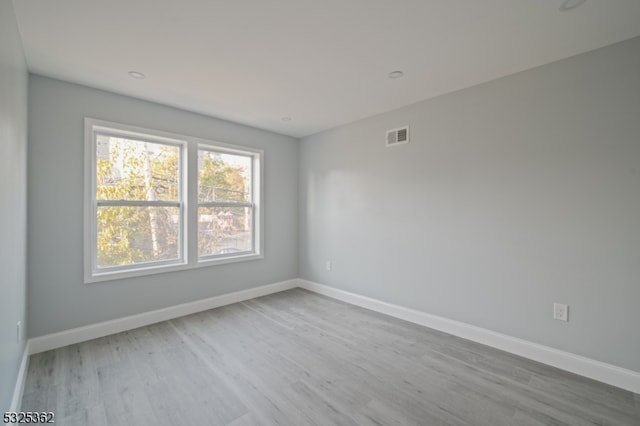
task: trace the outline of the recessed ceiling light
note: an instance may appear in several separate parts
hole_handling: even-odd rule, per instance
[[[403,77],[404,73],[400,70],[395,70],[397,71],[393,71],[388,74],[388,77],[392,79],[395,79]]]
[[[564,12],[568,11],[573,10],[584,4],[587,0],[564,0],[559,8],[559,10]]]
[[[141,79],[145,78],[145,75],[143,73],[135,71],[129,71],[128,73],[130,77],[137,79]]]
[[[288,122],[292,120],[292,118],[290,117],[282,117],[281,121],[282,120],[284,122]]]

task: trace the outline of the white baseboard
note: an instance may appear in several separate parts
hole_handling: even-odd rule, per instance
[[[13,411],[18,411],[21,400],[28,363],[28,355],[38,353],[132,329],[230,304],[294,288],[299,287],[355,305],[483,344],[605,383],[640,394],[640,373],[584,357],[468,324],[397,305],[392,304],[301,279],[295,279],[218,296],[95,324],[29,339],[26,346],[17,381],[11,406]]]
[[[11,403],[9,410],[11,412],[19,412],[21,407],[22,398],[28,369],[29,361],[30,347],[30,343],[31,342],[27,341],[24,349],[22,358],[17,377],[13,395]]]
[[[72,329],[33,338],[29,340],[29,354],[34,354],[101,337],[176,318],[230,304],[290,289],[297,287],[298,280],[294,279],[204,299],[121,318]]]
[[[457,321],[396,305],[337,289],[324,285],[300,279],[299,287],[358,306],[470,340],[505,351],[570,372],[605,383],[640,394],[640,373],[535,343]]]

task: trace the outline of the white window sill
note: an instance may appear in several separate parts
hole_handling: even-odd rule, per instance
[[[142,266],[138,268],[124,270],[95,273],[84,280],[85,284],[125,279],[166,273],[220,265],[234,263],[264,259],[264,254],[248,253],[234,256],[221,256],[202,259],[193,264],[181,263],[175,263],[163,265]]]

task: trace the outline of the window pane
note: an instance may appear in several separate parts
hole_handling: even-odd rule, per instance
[[[249,156],[238,155],[200,150],[198,154],[198,170],[199,202],[251,201],[250,187],[251,183],[251,168],[252,158]]]
[[[198,252],[199,256],[220,255],[244,252],[251,252],[253,249],[251,232],[252,208],[248,207],[215,207],[211,208],[201,207],[198,210]]]
[[[99,206],[97,213],[97,268],[103,268],[130,265],[163,260],[174,260],[180,258],[180,211],[178,207],[117,206]]]
[[[96,199],[101,200],[135,200],[158,201],[179,201],[179,168],[180,148],[176,146],[97,134],[96,139]]]

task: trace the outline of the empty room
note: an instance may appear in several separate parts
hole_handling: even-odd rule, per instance
[[[3,424],[117,425],[640,425],[640,0],[0,0],[0,405]]]

